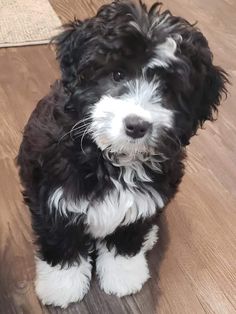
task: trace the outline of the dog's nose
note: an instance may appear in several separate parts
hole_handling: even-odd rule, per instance
[[[151,123],[150,123],[135,115],[130,115],[124,119],[125,131],[127,135],[133,138],[138,139],[136,138],[141,138],[149,131],[151,127]]]

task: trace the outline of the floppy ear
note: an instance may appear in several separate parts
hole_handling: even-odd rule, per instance
[[[214,113],[217,112],[223,93],[226,97],[227,95],[226,83],[228,83],[227,75],[225,71],[219,67],[212,65],[212,57],[209,57],[207,64],[203,64],[203,70],[204,74],[202,76],[203,80],[202,81],[202,91],[199,105],[197,108],[196,117],[197,119],[195,127],[200,126],[207,120],[214,121]]]
[[[77,85],[81,78],[81,74],[83,70],[88,64],[91,58],[91,54],[95,52],[96,49],[91,49],[91,45],[94,37],[94,28],[92,24],[92,19],[88,19],[83,22],[76,20],[68,24],[64,25],[64,31],[53,39],[53,41],[56,45],[57,58],[59,61],[62,74],[62,81],[64,86],[70,90]]]
[[[206,120],[214,121],[217,112],[223,95],[227,96],[227,91],[226,86],[228,82],[227,73],[221,68],[214,65],[213,62],[213,56],[211,52],[206,39],[203,34],[192,26],[187,25],[191,28],[182,34],[181,50],[182,62],[179,63],[179,67],[182,69],[181,76],[177,76],[181,81],[181,87],[182,91],[179,100],[181,106],[187,114],[187,118],[183,122],[179,117],[177,125],[179,124],[180,139],[183,145],[188,145],[191,136],[195,135],[199,127],[202,127]],[[178,87],[178,80],[174,85]]]
[[[76,80],[76,74],[77,74],[75,61],[74,50],[73,46],[75,45],[75,42],[78,42],[79,36],[79,34],[81,30],[81,24],[78,20],[78,22],[72,22],[63,26],[64,30],[64,31],[53,39],[53,43],[57,44],[56,45],[57,59],[59,60],[61,72],[62,72],[62,80],[64,84],[66,86],[70,84]]]

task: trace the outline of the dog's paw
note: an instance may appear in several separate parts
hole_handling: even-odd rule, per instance
[[[96,269],[100,284],[101,288],[108,294],[113,294],[122,297],[128,295],[133,294],[141,290],[143,284],[147,281],[150,276],[148,267],[144,252],[141,252],[136,255],[132,257],[127,257],[119,255],[115,255],[115,250],[108,251],[104,246],[102,249],[100,247],[98,259],[97,257]]]
[[[84,296],[89,290],[91,275],[91,269],[92,267],[89,261],[84,260],[86,259],[81,259],[81,264],[63,268],[59,265],[51,266],[47,263],[37,258],[36,263],[36,279],[35,286],[36,292],[39,298],[43,304],[50,305],[59,306],[65,309],[70,303],[82,300]]]

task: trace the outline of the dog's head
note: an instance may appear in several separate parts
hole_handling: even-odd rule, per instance
[[[211,52],[206,39],[198,29],[182,18],[174,16],[168,11],[160,13],[160,4],[155,3],[149,11],[141,1],[138,5],[128,1],[116,1],[102,7],[95,17],[82,22],[76,21],[66,27],[65,31],[56,38],[57,51],[62,73],[62,80],[65,88],[71,96],[69,101],[65,108],[78,122],[74,130],[78,136],[85,136],[86,132],[101,150],[105,152],[134,159],[141,155],[164,154],[167,146],[170,152],[188,144],[190,138],[206,120],[213,120],[213,114],[217,109],[221,98],[222,92],[226,93],[225,84],[227,80],[225,72],[220,68],[213,65]]]

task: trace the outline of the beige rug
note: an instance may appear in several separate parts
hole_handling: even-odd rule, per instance
[[[8,47],[17,46],[34,45],[48,43],[52,37],[58,33],[61,25],[60,19],[58,17],[51,6],[48,0],[0,0],[0,47]]]

